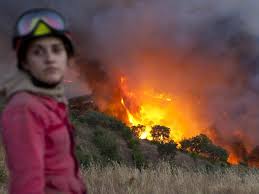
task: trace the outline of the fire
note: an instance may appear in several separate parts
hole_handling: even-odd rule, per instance
[[[201,134],[206,134],[215,144],[220,146],[227,150],[229,154],[228,162],[232,164],[238,164],[241,162],[246,162],[245,158],[247,158],[249,153],[252,149],[252,147],[247,147],[249,140],[246,140],[245,136],[241,134],[237,134],[234,138],[236,141],[232,142],[227,140],[216,131],[218,130],[213,127],[208,127],[207,123],[203,121],[203,117],[199,113],[200,99],[174,95],[170,93],[162,92],[146,85],[144,86],[138,84],[130,87],[128,80],[124,75],[119,80],[119,87],[116,87],[115,94],[111,99],[110,103],[108,103],[108,109],[104,109],[107,113],[116,117],[124,122],[131,127],[132,131],[138,138],[143,139],[159,141],[164,143],[168,143],[171,141],[178,143],[178,147],[181,147],[180,142],[184,139],[191,138]],[[251,157],[249,165],[259,166],[257,155],[259,148],[257,148]]]
[[[187,117],[190,121],[192,117],[184,112],[181,108],[182,104],[178,102],[176,98],[175,99],[169,94],[156,92],[152,89],[145,89],[138,91],[133,92],[129,89],[127,85],[127,81],[126,77],[121,77],[120,81],[120,85],[122,90],[121,105],[124,107],[127,114],[127,123],[131,126],[136,126],[140,125],[145,126],[144,130],[140,132],[139,137],[141,139],[153,140],[151,133],[153,125],[159,125],[166,126],[170,128],[170,135],[169,140],[172,140],[176,142],[180,142],[184,138],[193,136],[194,134],[188,130],[193,126],[194,121],[190,122],[184,122]],[[163,137],[160,138],[163,139]]]
[[[240,161],[238,157],[231,153],[230,154],[228,158],[228,162],[234,165],[240,164],[239,163]]]
[[[205,131],[212,140],[216,142],[217,138],[212,129],[205,129],[198,125],[199,121],[193,107],[189,104],[187,104],[188,100],[183,100],[167,93],[160,92],[148,87],[133,90],[129,89],[126,77],[121,77],[120,80],[121,96],[120,103],[125,110],[127,119],[125,122],[137,131],[137,136],[141,139],[154,140],[154,136],[152,134],[153,127],[157,125],[167,127],[170,129],[169,138],[166,138],[162,135],[156,138],[156,140],[166,143],[173,141],[178,143],[185,138],[191,138]],[[228,162],[232,164],[239,164],[247,154],[246,149],[242,141],[238,141],[231,144],[221,143],[219,144],[229,152]],[[236,134],[240,137],[244,137],[240,134]],[[182,147],[179,143],[177,147]],[[259,165],[254,162],[254,166]]]

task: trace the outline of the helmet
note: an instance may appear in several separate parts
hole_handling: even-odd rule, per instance
[[[74,49],[70,33],[68,30],[63,16],[54,10],[45,8],[39,8],[37,9],[32,9],[23,13],[18,19],[16,23],[12,43],[17,55],[18,61],[18,68],[22,69],[21,62],[24,58],[27,51],[28,46],[31,41],[36,39],[40,37],[53,36],[60,38],[63,42],[65,46],[68,56],[74,56]]]

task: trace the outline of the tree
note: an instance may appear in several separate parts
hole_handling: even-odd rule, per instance
[[[181,149],[184,151],[198,154],[201,156],[217,161],[224,161],[226,162],[228,158],[228,154],[226,150],[225,150],[219,146],[213,144],[211,140],[205,135],[203,134],[201,134],[192,138],[183,140],[180,142],[181,146]]]
[[[164,126],[156,125],[152,127],[151,134],[153,138],[154,141],[159,142],[168,143],[170,140],[170,128]]]
[[[136,126],[132,126],[131,129],[134,136],[139,138],[141,135],[145,130],[145,126],[144,125],[140,125],[140,124]]]

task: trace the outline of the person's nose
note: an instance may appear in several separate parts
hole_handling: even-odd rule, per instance
[[[54,57],[54,55],[50,49],[47,49],[46,52],[45,63],[49,65],[54,63],[55,62]]]

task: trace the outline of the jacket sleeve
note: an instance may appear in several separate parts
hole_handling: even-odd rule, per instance
[[[6,159],[10,174],[9,189],[9,194],[44,194],[44,188],[45,184],[44,175],[44,148],[45,144],[44,135],[44,128],[43,119],[30,107],[21,106],[19,107],[14,107],[5,111],[2,116],[2,128],[3,126],[2,136],[7,158]]]

